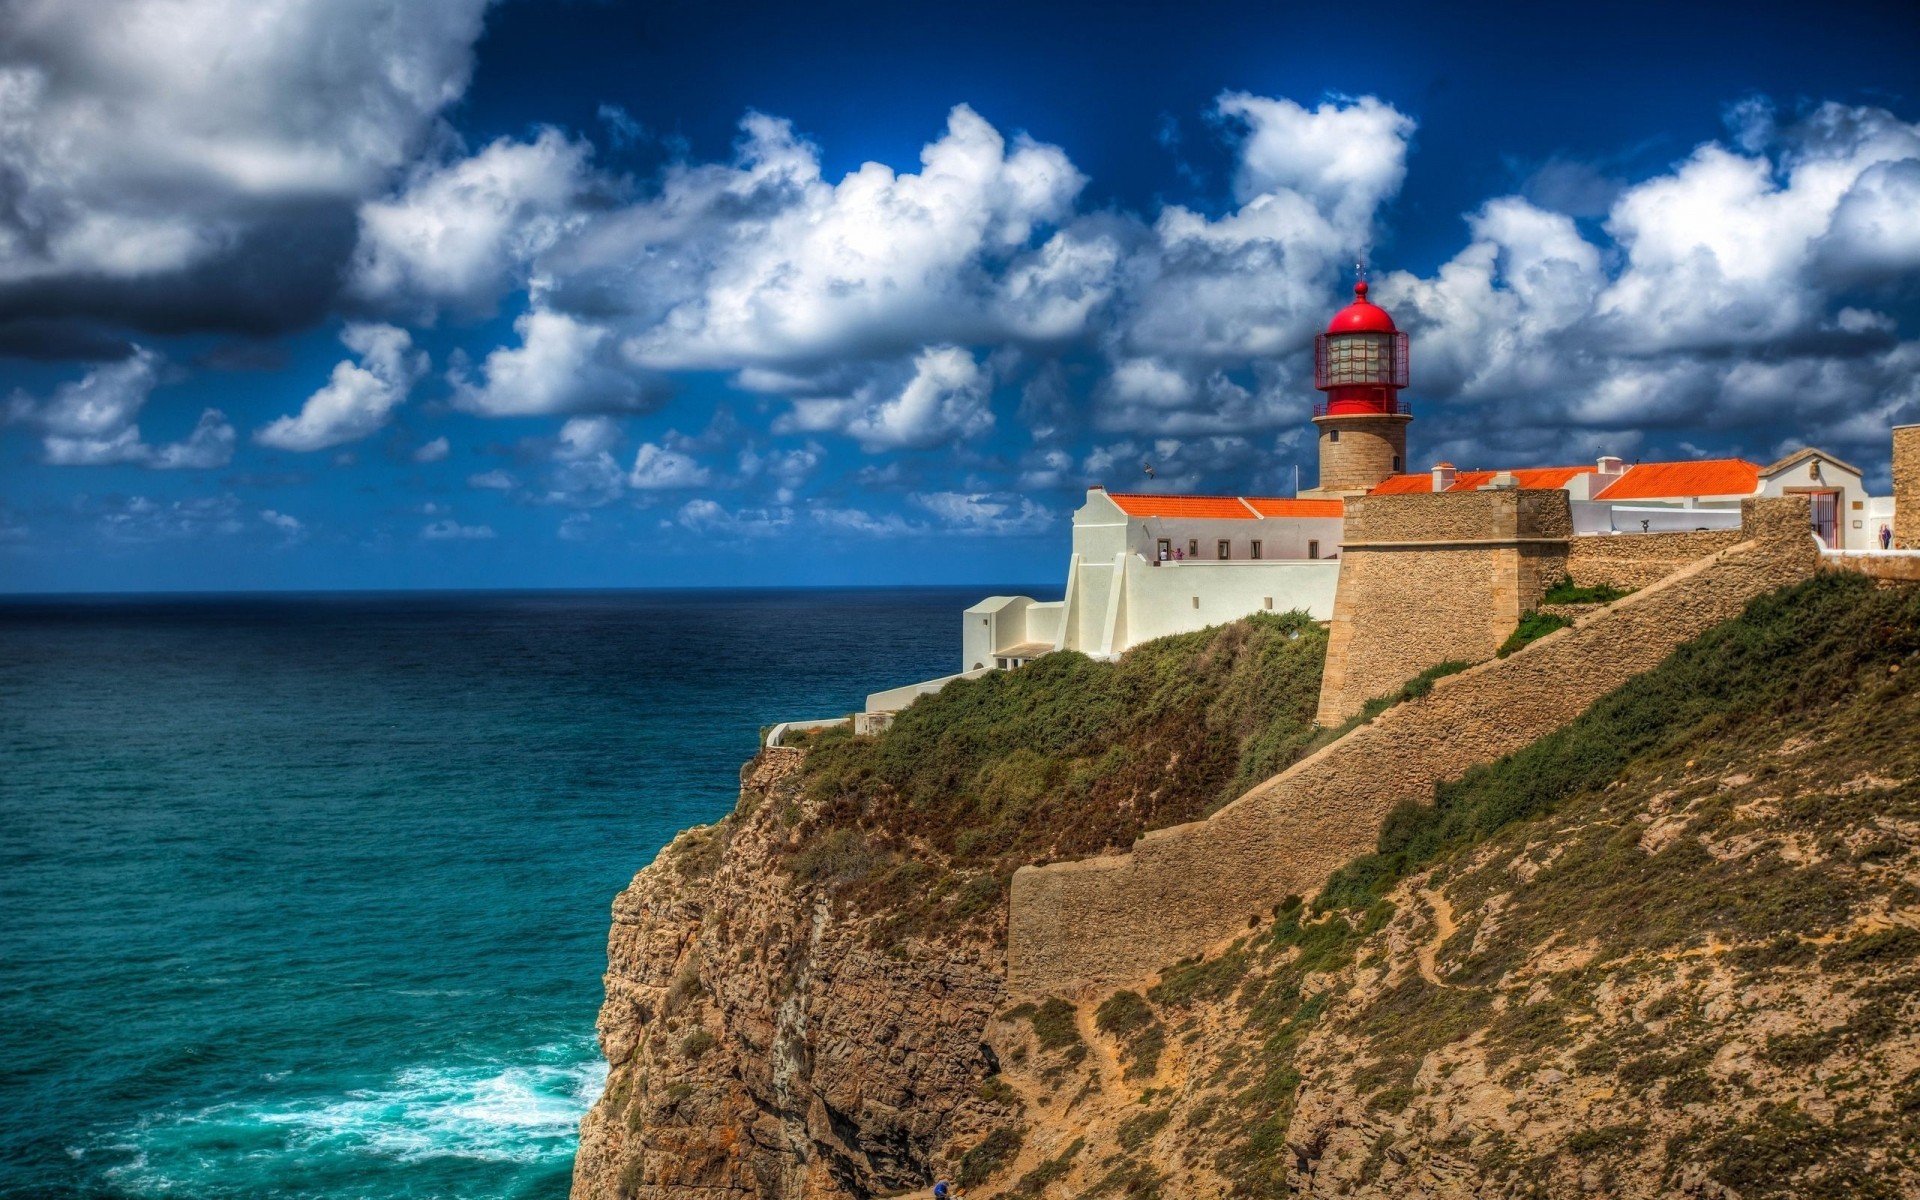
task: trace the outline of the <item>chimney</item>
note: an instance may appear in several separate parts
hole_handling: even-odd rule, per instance
[[[1436,493],[1448,490],[1455,483],[1456,471],[1453,464],[1443,462],[1435,465],[1432,469],[1432,491]]]
[[[1597,464],[1597,470],[1599,474],[1606,476],[1616,476],[1624,473],[1625,467],[1624,461],[1620,457],[1608,455],[1598,457]]]
[[[1508,471],[1503,471],[1495,474],[1490,481],[1478,490],[1513,490],[1518,486],[1514,475]]]

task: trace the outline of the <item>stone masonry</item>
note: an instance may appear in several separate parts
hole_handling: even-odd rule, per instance
[[[1288,895],[1312,895],[1336,867],[1373,848],[1380,821],[1399,802],[1430,801],[1434,784],[1513,751],[1566,724],[1601,696],[1654,666],[1681,643],[1738,614],[1752,598],[1813,575],[1819,564],[1804,497],[1747,500],[1743,506],[1743,540],[1514,653],[1441,680],[1425,697],[1405,702],[1245,794],[1205,821],[1149,832],[1127,853],[1019,870],[1011,883],[1007,955],[1009,989],[1020,995],[1065,994],[1146,979],[1160,967],[1234,936]]]
[[[1604,585],[1625,589],[1644,588],[1696,560],[1736,544],[1743,536],[1738,530],[1707,531],[1577,536],[1570,540],[1566,571],[1575,584],[1583,587]]]
[[[1895,549],[1920,550],[1920,423],[1895,427],[1892,432],[1892,468],[1895,509],[1893,530]]]
[[[1319,428],[1319,454],[1320,474],[1316,488],[1302,495],[1329,496],[1360,496],[1390,475],[1404,469],[1407,427],[1412,417],[1403,413],[1347,413],[1315,417],[1314,422]]]
[[[1392,692],[1414,675],[1445,661],[1477,662],[1491,657],[1516,627],[1523,612],[1536,606],[1547,588],[1566,575],[1571,516],[1567,494],[1560,489],[1506,490],[1362,497],[1348,501],[1341,563],[1317,719],[1323,725],[1336,725],[1361,710],[1369,699]]]

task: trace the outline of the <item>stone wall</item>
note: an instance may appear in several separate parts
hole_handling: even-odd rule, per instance
[[[1906,425],[1893,428],[1892,474],[1895,505],[1894,522],[1894,546],[1899,549],[1920,550],[1920,425]]]
[[[1410,677],[1444,661],[1476,662],[1489,658],[1516,627],[1522,613],[1537,604],[1547,588],[1566,574],[1566,548],[1573,524],[1566,493],[1556,488],[1366,497],[1350,500],[1317,720],[1334,726],[1360,710],[1369,699],[1394,691]]]
[[[1743,535],[1738,529],[1700,532],[1600,534],[1576,536],[1570,541],[1566,568],[1574,584],[1584,587],[1605,585],[1626,589],[1644,588],[1685,565],[1738,543]]]
[[[1808,533],[1806,500],[1790,497],[1745,502],[1744,542],[1698,562],[1513,654],[1440,681],[1427,696],[1399,705],[1235,801],[1207,820],[1149,833],[1125,854],[1019,870],[1012,881],[1007,950],[1010,989],[1022,995],[1065,993],[1144,979],[1162,966],[1234,936],[1288,895],[1311,896],[1336,867],[1373,848],[1383,815],[1403,800],[1430,800],[1434,783],[1511,752],[1567,723],[1600,697],[1656,664],[1677,646],[1738,613],[1751,598],[1812,575],[1820,558]]]

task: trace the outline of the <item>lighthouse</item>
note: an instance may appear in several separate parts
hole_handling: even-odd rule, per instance
[[[1305,495],[1330,498],[1361,495],[1389,476],[1405,471],[1406,429],[1412,417],[1399,392],[1408,385],[1408,335],[1397,330],[1389,313],[1367,299],[1368,285],[1364,280],[1355,283],[1353,302],[1336,314],[1315,343],[1315,388],[1326,395],[1315,407],[1314,424],[1319,428],[1319,486]]]

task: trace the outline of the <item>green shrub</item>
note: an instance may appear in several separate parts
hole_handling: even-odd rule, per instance
[[[973,1187],[986,1181],[1016,1158],[1024,1142],[1024,1132],[1014,1127],[1001,1127],[992,1131],[962,1157],[955,1178],[961,1187]]]
[[[1082,1042],[1077,1026],[1074,1006],[1061,998],[1049,998],[1032,1012],[1029,1018],[1041,1051],[1050,1051]]]
[[[1154,1021],[1153,1010],[1138,994],[1128,989],[1116,992],[1100,1005],[1095,1014],[1096,1027],[1111,1036],[1123,1036],[1144,1028]]]
[[[1314,718],[1326,646],[1326,631],[1304,613],[1261,614],[1231,624],[1143,643],[1110,664],[1068,651],[1046,655],[1022,668],[959,681],[913,703],[880,738],[818,738],[812,743],[800,777],[825,829],[787,860],[797,879],[834,888],[861,911],[895,915],[895,900],[907,899],[886,935],[895,939],[963,924],[998,911],[1014,868],[1025,863],[1125,849],[1148,830],[1200,818],[1298,759],[1316,742]],[[967,883],[939,893],[934,880],[920,878],[915,889],[873,887],[905,858],[916,858]]]
[[[1636,589],[1621,589],[1605,584],[1583,587],[1575,585],[1570,577],[1563,577],[1548,589],[1542,599],[1542,603],[1550,605],[1583,604],[1609,604],[1632,593]]]
[[[1572,622],[1561,615],[1530,611],[1523,615],[1516,630],[1498,647],[1497,656],[1504,658],[1534,641],[1560,629],[1570,626]]]

